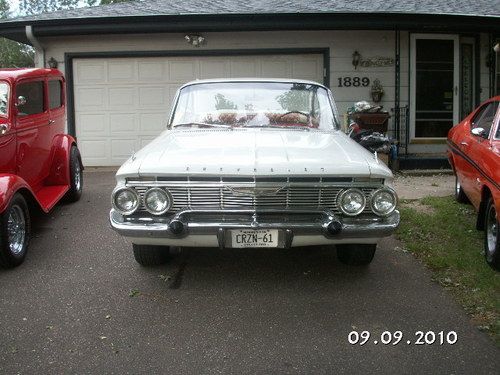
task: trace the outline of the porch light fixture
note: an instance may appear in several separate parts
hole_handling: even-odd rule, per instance
[[[53,57],[52,57],[48,60],[48,64],[50,68],[56,69],[58,67],[58,63],[56,59]]]
[[[354,51],[354,53],[352,55],[352,64],[356,70],[360,62],[361,58],[361,56],[359,52],[358,51]]]
[[[204,44],[205,44],[206,39],[202,36],[195,34],[188,34],[184,37],[188,43],[195,47],[198,47]]]

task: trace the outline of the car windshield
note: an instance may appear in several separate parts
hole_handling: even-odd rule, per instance
[[[171,126],[176,127],[186,126],[207,127],[269,127],[331,130],[338,127],[337,114],[333,101],[330,100],[328,91],[324,87],[309,83],[255,82],[220,82],[195,84],[184,87],[180,92],[174,111]]]
[[[9,87],[6,83],[2,82],[0,82],[0,115],[7,116],[8,108],[8,92]]]

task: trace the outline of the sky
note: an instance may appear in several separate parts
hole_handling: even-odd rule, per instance
[[[19,8],[19,0],[8,0],[12,14],[12,16],[17,15]]]
[[[12,17],[17,16],[19,11],[19,0],[6,0],[9,2],[11,11],[12,13]],[[84,5],[82,2],[80,6]]]

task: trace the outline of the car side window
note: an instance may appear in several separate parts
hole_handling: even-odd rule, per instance
[[[62,105],[62,81],[58,80],[51,80],[48,82],[49,98],[49,108],[52,109],[60,108]]]
[[[6,83],[0,82],[0,115],[2,115],[6,116],[8,113],[8,99],[9,87]]]
[[[33,81],[35,82],[20,83],[16,88],[16,95],[18,99],[21,96],[25,98],[25,103],[18,106],[19,115],[22,116],[37,114],[44,112],[44,81]]]
[[[477,128],[483,128],[488,135],[491,129],[494,118],[499,105],[499,101],[495,101],[487,104],[482,108],[480,110],[474,117],[471,124],[471,130]]]

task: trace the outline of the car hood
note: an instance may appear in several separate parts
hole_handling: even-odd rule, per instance
[[[118,171],[117,177],[173,175],[193,175],[242,176],[255,175],[278,176],[298,175],[302,176],[325,175],[333,175],[355,177],[392,178],[390,170],[372,154],[339,131],[333,131],[278,129],[177,129],[166,131],[148,145],[131,157]]]

